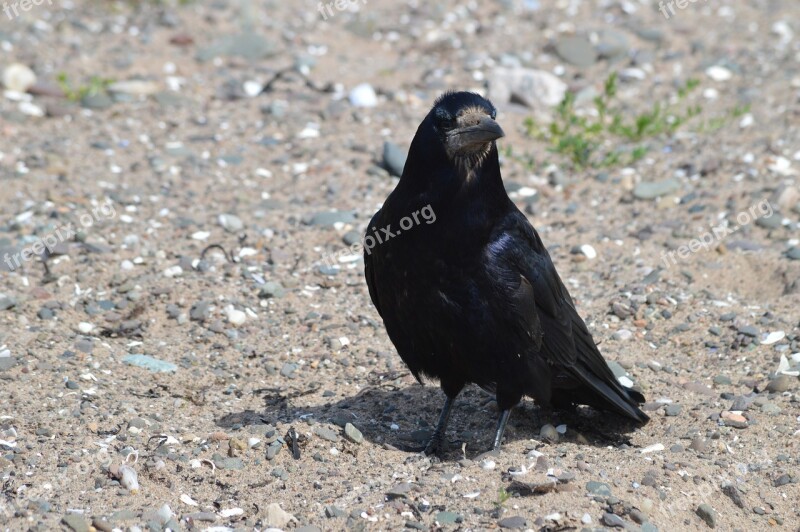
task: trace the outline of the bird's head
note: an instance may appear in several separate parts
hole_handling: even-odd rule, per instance
[[[437,99],[428,117],[449,159],[455,163],[467,163],[466,167],[473,167],[481,162],[489,152],[495,140],[504,136],[504,132],[496,121],[496,110],[490,101],[473,92],[448,92]]]

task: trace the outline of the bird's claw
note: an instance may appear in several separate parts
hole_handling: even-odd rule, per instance
[[[422,451],[425,456],[435,456],[439,457],[447,451],[449,446],[444,438],[437,435],[434,435]]]
[[[452,442],[447,441],[445,438],[434,436],[426,444],[414,445],[395,445],[396,448],[402,451],[412,453],[419,453],[425,456],[435,456],[440,457],[446,453],[451,447]]]

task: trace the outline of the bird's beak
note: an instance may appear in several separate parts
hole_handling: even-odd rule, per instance
[[[448,132],[448,143],[450,152],[456,154],[463,154],[483,150],[488,143],[506,135],[497,122],[488,116],[484,115],[470,115],[458,121],[464,125]]]

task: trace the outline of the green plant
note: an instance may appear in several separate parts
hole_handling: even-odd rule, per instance
[[[511,497],[511,494],[503,487],[501,487],[498,492],[498,498],[495,505],[498,509],[502,507]]]
[[[57,82],[67,98],[72,101],[78,101],[85,97],[97,94],[105,91],[110,84],[113,83],[113,79],[102,78],[98,76],[92,76],[87,84],[76,87],[73,87],[68,78],[66,73],[62,72],[57,75]]]
[[[556,109],[554,120],[544,128],[529,117],[524,123],[527,135],[548,141],[551,151],[566,156],[577,168],[592,167],[606,167],[633,163],[644,157],[648,148],[642,141],[648,138],[674,134],[676,130],[701,112],[700,106],[688,106],[683,113],[676,111],[675,106],[663,106],[658,102],[650,109],[627,120],[622,107],[615,105],[617,93],[617,76],[615,72],[606,79],[602,93],[593,99],[595,116],[577,114],[575,106],[575,94],[568,93]],[[677,104],[681,103],[699,84],[698,80],[690,79],[677,91]],[[633,144],[619,146],[613,136]],[[604,150],[605,145],[614,146]]]

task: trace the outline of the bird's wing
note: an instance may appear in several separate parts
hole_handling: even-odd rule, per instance
[[[524,215],[515,209],[498,228],[488,249],[494,251],[495,268],[506,271],[506,275],[520,274],[529,285],[522,290],[532,292],[530,300],[534,302],[542,338],[533,347],[552,365],[560,368],[604,398],[612,408],[641,421],[648,419],[634,404],[642,395],[622,388],[603,358],[584,322],[580,317],[566,288],[561,280],[543,243]]]
[[[487,249],[488,263],[496,282],[508,283],[505,279],[521,277],[522,281],[512,293],[514,308],[523,309],[525,318],[538,333],[539,341],[533,346],[537,352],[545,355],[551,364],[569,367],[576,363],[577,352],[572,332],[573,324],[570,310],[574,311],[571,300],[558,275],[543,244],[523,215],[514,213],[508,216],[497,228]],[[524,297],[529,301],[526,305],[519,303]],[[540,341],[545,335],[545,342]]]

